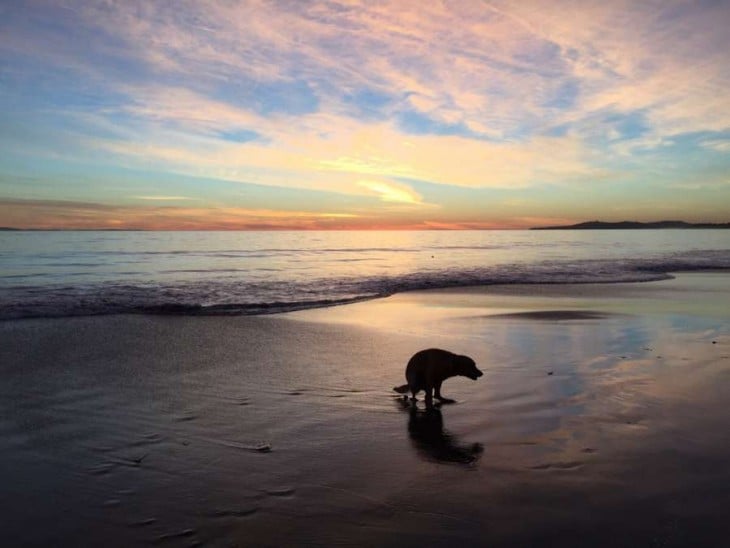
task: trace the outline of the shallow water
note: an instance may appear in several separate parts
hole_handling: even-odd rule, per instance
[[[730,268],[730,230],[612,230],[607,231],[303,232],[0,232],[0,319],[142,312],[178,314],[259,314],[315,307],[417,289],[507,283],[530,283],[607,282],[660,279],[672,271]]]

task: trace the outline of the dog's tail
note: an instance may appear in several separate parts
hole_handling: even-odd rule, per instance
[[[405,384],[401,386],[394,387],[393,390],[399,393],[403,394],[407,392],[409,388],[409,384]]]

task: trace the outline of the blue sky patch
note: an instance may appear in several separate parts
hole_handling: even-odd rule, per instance
[[[219,137],[227,141],[242,143],[244,143],[262,139],[260,134],[254,131],[250,130],[243,129],[239,130],[223,131],[218,133]]]

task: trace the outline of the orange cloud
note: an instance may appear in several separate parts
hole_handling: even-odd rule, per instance
[[[379,196],[382,201],[392,203],[411,205],[422,205],[422,197],[406,185],[383,181],[375,180],[363,180],[358,182],[358,185],[367,189]]]
[[[255,209],[231,207],[202,208],[171,206],[117,206],[85,202],[30,200],[0,200],[0,217],[6,225],[16,228],[56,229],[127,229],[162,230],[235,230],[258,229],[313,229],[340,228],[347,225],[347,221],[357,220],[358,216],[352,213],[320,212]]]
[[[0,217],[6,226],[23,229],[45,229],[49,230],[68,229],[89,230],[98,229],[139,230],[399,230],[439,230],[525,228],[540,223],[535,219],[502,218],[488,219],[457,220],[448,215],[431,214],[427,217],[401,214],[398,210],[377,215],[370,212],[359,214],[353,213],[298,211],[228,207],[201,208],[174,206],[117,206],[96,203],[46,200],[0,200]],[[549,219],[556,225],[555,219]]]

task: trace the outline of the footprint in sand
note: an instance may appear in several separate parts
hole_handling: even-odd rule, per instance
[[[148,445],[155,444],[162,442],[164,438],[160,435],[156,433],[145,434],[141,439],[131,442],[128,447],[136,447]]]
[[[116,463],[103,463],[89,469],[88,472],[92,475],[103,475],[107,474],[113,470],[117,465]]]
[[[268,453],[273,451],[271,444],[266,442],[260,442],[253,445],[230,440],[223,440],[208,438],[199,438],[202,440],[226,446],[227,447],[261,453]]]
[[[147,518],[145,519],[130,523],[129,524],[130,527],[145,527],[153,524],[157,522],[157,518]]]
[[[253,507],[245,509],[223,510],[217,510],[207,515],[213,518],[236,517],[244,517],[249,516],[257,512],[260,509],[257,507]]]
[[[529,467],[534,470],[573,470],[578,469],[582,467],[584,463],[575,461],[577,462],[564,462],[548,463]]]
[[[90,450],[95,452],[106,453],[110,452],[114,450],[114,448],[110,446],[93,446],[95,447],[90,447]]]
[[[140,455],[127,456],[123,455],[118,456],[114,461],[116,464],[125,466],[134,467],[139,467],[145,459],[149,456],[149,452],[144,454]]]
[[[196,530],[191,528],[178,532],[168,533],[157,536],[155,541],[160,542],[178,538],[188,537],[192,536],[196,534]]]
[[[278,497],[285,497],[292,496],[296,493],[296,489],[291,487],[284,487],[271,489],[266,490],[266,493],[271,496]]]

